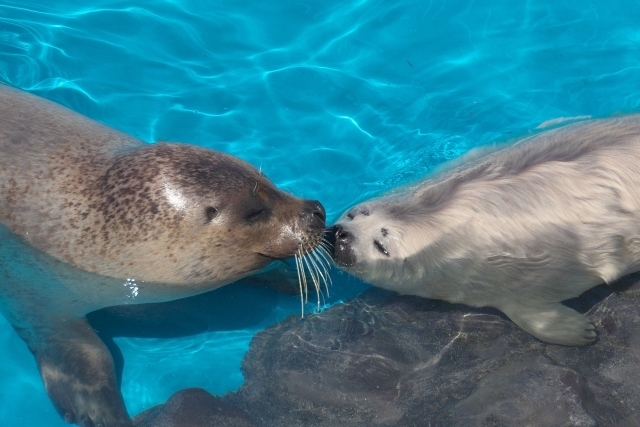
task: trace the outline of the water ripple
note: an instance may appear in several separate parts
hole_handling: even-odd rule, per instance
[[[588,116],[599,117],[640,110],[640,99],[634,91],[640,78],[640,32],[637,25],[640,3],[617,0],[587,3],[579,1],[477,2],[433,0],[367,0],[283,2],[259,2],[247,0],[105,0],[81,1],[7,0],[0,4],[0,79],[63,104],[90,117],[149,141],[185,141],[229,152],[252,162],[287,191],[324,202],[330,221],[350,205],[425,176],[438,165],[478,145],[507,140],[535,131],[538,124],[561,117]],[[143,372],[127,385],[127,402],[139,409],[179,383],[166,379],[157,391],[145,389]],[[183,377],[189,374],[190,354],[207,354],[221,343],[195,340],[167,344],[167,369],[173,354],[185,354]],[[165,357],[151,352],[165,345],[124,340],[128,358]],[[202,381],[221,390],[235,387],[239,349],[228,380],[214,375]],[[3,423],[37,425],[14,420],[15,413],[2,412]],[[0,342],[18,346],[10,333]],[[134,366],[145,366],[142,358]]]

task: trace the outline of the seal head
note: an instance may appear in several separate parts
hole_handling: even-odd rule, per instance
[[[291,257],[301,249],[303,253],[312,250],[321,240],[326,213],[319,202],[295,198],[277,189],[262,173],[240,159],[207,149],[181,144],[155,144],[119,156],[96,183],[95,196],[91,197],[90,206],[99,225],[92,228],[82,245],[99,247],[100,264],[92,263],[93,256],[72,258],[77,267],[100,274],[115,277],[138,277],[148,281],[171,283],[218,283],[232,281],[264,266],[274,260]]]

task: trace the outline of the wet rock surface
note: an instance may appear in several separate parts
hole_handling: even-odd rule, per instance
[[[223,401],[257,427],[278,426],[396,426],[400,427],[453,426],[640,426],[640,283],[640,275],[628,277],[614,288],[598,287],[566,304],[587,314],[599,330],[597,343],[586,347],[566,347],[542,343],[520,329],[496,309],[477,309],[414,297],[402,296],[373,288],[348,303],[333,307],[303,321],[298,317],[292,317],[256,335],[243,362],[245,384],[237,393],[224,396]],[[236,424],[188,424],[175,419],[175,424],[156,424],[160,426],[200,426]],[[210,410],[204,401],[201,411]],[[190,404],[187,396],[181,404]]]
[[[165,404],[156,406],[138,415],[132,420],[135,427],[214,427],[218,426],[231,427],[256,427],[243,412],[202,389],[194,388],[180,391],[171,396]]]

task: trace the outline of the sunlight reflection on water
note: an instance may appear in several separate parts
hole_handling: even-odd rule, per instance
[[[633,90],[639,80],[637,18],[640,4],[620,1],[585,4],[576,0],[517,3],[500,0],[487,5],[472,2],[355,0],[343,2],[311,0],[300,3],[221,0],[204,4],[198,1],[64,1],[10,0],[0,5],[0,80],[39,94],[146,141],[184,141],[233,153],[261,168],[275,183],[299,196],[322,200],[331,221],[350,205],[420,178],[440,164],[478,145],[524,136],[548,119],[586,115],[599,117],[640,110],[640,100]],[[199,385],[219,394],[241,385],[240,361],[255,330],[208,333],[172,340],[118,338],[126,363],[123,393],[132,414],[167,398],[175,389]],[[1,413],[9,424],[44,426],[63,425],[47,401],[33,361],[23,344],[2,318],[0,332],[4,372]],[[270,318],[272,322],[298,310],[297,301],[283,297]],[[335,286],[353,286],[354,280],[335,273]]]

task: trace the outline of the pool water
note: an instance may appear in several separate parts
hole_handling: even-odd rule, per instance
[[[183,141],[232,153],[260,167],[277,185],[301,197],[322,200],[330,221],[351,205],[423,176],[440,164],[477,146],[531,134],[541,122],[561,117],[584,116],[603,117],[640,110],[640,3],[631,0],[515,2],[511,1],[343,0],[270,1],[222,0],[111,1],[107,0],[4,0],[0,6],[0,80],[55,101],[146,141]],[[246,304],[255,294],[243,287],[232,288],[223,295],[239,310],[261,314],[241,328],[231,326],[195,335],[169,338],[116,337],[125,361],[122,390],[131,415],[167,399],[174,392],[185,387],[202,387],[217,395],[236,389],[243,383],[239,365],[254,332],[301,310],[296,296],[261,290],[258,294],[264,305]],[[0,426],[64,426],[45,393],[31,354],[6,321],[0,317]],[[328,305],[353,296],[363,285],[336,271]]]

